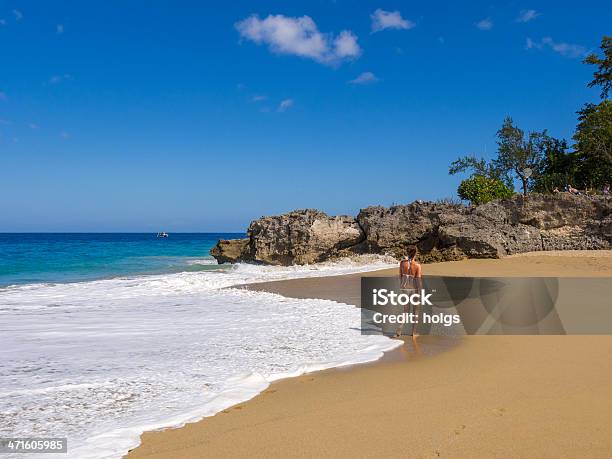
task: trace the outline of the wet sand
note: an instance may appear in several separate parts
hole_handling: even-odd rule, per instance
[[[547,457],[612,457],[612,336],[466,336],[459,345],[433,337],[421,337],[415,342],[408,338],[403,346],[376,363],[314,373],[277,382],[254,399],[182,428],[144,433],[141,444],[128,457],[167,458],[234,457],[390,456],[395,457],[507,457],[524,456]],[[425,274],[484,276],[529,276],[612,277],[612,252],[572,252],[526,255],[496,260],[474,260],[426,265]],[[248,287],[300,298],[326,298],[358,305],[360,275],[273,282]],[[389,270],[367,275],[394,275],[396,270]]]

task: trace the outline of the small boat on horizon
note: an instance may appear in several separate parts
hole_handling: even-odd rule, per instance
[[[157,234],[157,238],[167,238],[169,237],[168,233],[164,232],[160,232],[158,233]]]

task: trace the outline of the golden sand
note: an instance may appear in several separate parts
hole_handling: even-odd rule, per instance
[[[376,363],[314,373],[277,382],[254,399],[182,428],[146,433],[142,436],[142,445],[128,455],[132,458],[272,457],[335,457],[342,456],[377,457],[612,457],[612,336],[468,336],[457,346],[442,346],[447,350],[430,357],[426,351],[437,345],[433,337],[419,337],[415,344],[409,337],[403,346]],[[424,274],[483,276],[521,276],[612,277],[612,259],[610,252],[564,253],[555,254],[532,254],[496,260],[473,260],[425,265]],[[281,281],[252,287],[296,297],[322,297],[350,303],[358,299],[359,276],[339,276],[327,278]],[[369,275],[396,274],[394,270]]]

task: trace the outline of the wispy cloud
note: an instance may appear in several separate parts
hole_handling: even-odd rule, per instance
[[[6,26],[7,22],[5,19],[0,19],[0,26]]]
[[[406,19],[402,18],[400,11],[386,11],[378,8],[375,12],[370,15],[372,22],[371,27],[373,33],[388,29],[405,29],[407,30],[415,27],[416,23]]]
[[[491,30],[493,27],[493,21],[489,18],[485,18],[473,24],[478,28],[478,29],[486,31],[487,30]]]
[[[13,123],[9,120],[3,119],[0,119],[0,125],[10,125]]]
[[[517,17],[516,21],[520,23],[526,23],[531,21],[535,19],[542,14],[538,12],[537,11],[532,9],[527,9],[529,10],[521,10],[518,17]]]
[[[66,73],[67,74],[59,75],[55,75],[51,77],[50,78],[48,82],[48,83],[53,85],[62,83],[63,82],[72,80],[72,76],[71,75]]]
[[[281,101],[277,109],[278,112],[284,112],[288,109],[294,105],[294,101],[291,99],[285,99]]]
[[[29,125],[27,125],[31,128],[30,129],[34,130],[39,129],[40,126],[38,124],[34,123],[29,123]]]
[[[63,34],[64,32],[64,28],[63,24],[57,24],[56,27],[56,33],[59,34]]]
[[[259,44],[266,44],[272,52],[280,54],[289,54],[311,59],[317,62],[327,64],[336,64],[342,61],[357,58],[361,53],[361,49],[357,41],[357,37],[351,31],[345,30],[340,32],[336,37],[328,33],[321,33],[318,29],[316,24],[309,16],[295,17],[289,17],[282,15],[270,15],[261,20],[258,15],[253,15],[236,23],[235,26],[241,37]]]
[[[63,139],[68,139],[70,138],[70,134],[66,131],[61,131],[60,133],[60,137]]]
[[[577,58],[584,57],[588,52],[587,48],[581,45],[562,42],[556,42],[550,37],[545,37],[540,41],[535,41],[530,38],[527,38],[525,48],[529,50],[532,49],[536,49],[541,50],[545,48],[549,48],[555,52],[566,57],[573,58]]]
[[[379,81],[379,78],[375,76],[372,72],[363,72],[358,76],[354,79],[347,82],[351,84],[362,85],[375,83]]]
[[[255,95],[251,97],[251,101],[254,102],[259,102],[267,100],[267,96],[263,95]]]
[[[528,37],[526,40],[526,42],[525,49],[529,50],[530,49],[542,49],[543,46],[541,42],[537,42]]]
[[[23,19],[23,13],[20,11],[16,9],[15,9],[11,12],[13,12],[16,21],[19,21]]]

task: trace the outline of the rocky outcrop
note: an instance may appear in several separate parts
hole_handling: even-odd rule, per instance
[[[354,253],[390,254],[396,257],[404,255],[409,245],[417,245],[424,261],[441,261],[467,258],[497,258],[511,254],[540,250],[607,249],[612,248],[612,202],[609,198],[576,196],[566,193],[554,195],[531,194],[526,199],[519,194],[508,200],[495,201],[475,207],[444,203],[418,202],[388,208],[377,206],[362,209],[356,217],[344,216],[333,217],[316,210],[301,210],[278,216],[261,218],[252,222],[248,230],[248,239],[220,242],[210,253],[220,262],[246,261],[282,265],[313,263]]]
[[[211,254],[221,263],[226,262],[248,261],[276,265],[307,264],[318,262],[341,255],[343,250],[357,245],[365,239],[365,235],[355,219],[349,216],[329,216],[323,212],[311,209],[305,209],[278,216],[263,217],[251,223],[247,232],[248,238],[244,240],[222,240],[211,250]]]
[[[210,253],[220,264],[225,263],[234,263],[242,261],[251,261],[244,257],[249,252],[247,251],[249,244],[249,238],[242,238],[244,239],[219,240],[215,246],[210,251]]]
[[[354,218],[349,216],[329,216],[323,212],[311,209],[294,211],[280,216],[264,217],[252,222],[247,232],[250,240],[248,251],[248,258],[255,262],[277,265],[306,264],[319,262],[336,256],[341,250],[359,244],[364,238],[364,234]]]

